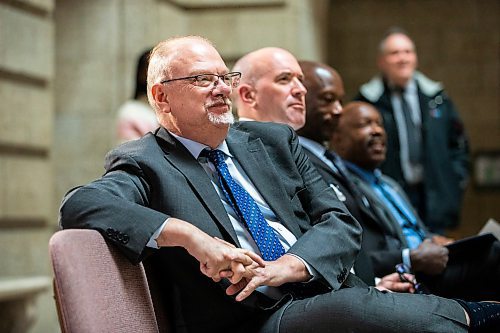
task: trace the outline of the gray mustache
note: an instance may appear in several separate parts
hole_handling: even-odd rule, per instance
[[[231,107],[232,103],[230,99],[228,98],[223,98],[225,99],[216,100],[211,102],[207,104],[206,105],[207,108],[217,106],[226,105],[230,107]]]

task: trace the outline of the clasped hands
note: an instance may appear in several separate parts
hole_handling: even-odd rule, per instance
[[[309,280],[310,276],[304,264],[296,257],[289,255],[285,255],[274,261],[265,261],[258,254],[246,249],[236,248],[234,245],[216,237],[213,237],[210,242],[203,244],[204,254],[201,258],[197,258],[200,262],[200,271],[208,277],[217,282],[224,278],[232,283],[226,290],[227,295],[236,295],[236,301],[242,301],[260,286],[279,286],[288,282],[300,282]]]

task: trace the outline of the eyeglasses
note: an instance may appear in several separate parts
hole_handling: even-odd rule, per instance
[[[220,78],[229,87],[235,88],[239,85],[242,73],[238,72],[231,72],[224,74],[220,75],[216,74],[201,74],[187,77],[177,78],[161,81],[162,85],[163,84],[175,81],[184,80],[191,80],[194,85],[202,87],[208,87],[212,85],[212,83],[214,88],[218,83]]]
[[[395,267],[397,275],[398,274],[401,281],[410,283],[413,285],[416,294],[430,294],[430,291],[421,283],[419,283],[415,280],[409,280],[405,275],[405,273],[410,273],[410,269],[404,264],[399,264]]]

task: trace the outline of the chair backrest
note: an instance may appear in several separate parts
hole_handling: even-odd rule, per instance
[[[111,245],[107,243],[97,231],[72,229],[57,232],[51,238],[49,244],[49,250],[54,272],[54,289],[59,318],[62,331],[74,333],[87,332],[159,332],[158,325],[143,265],[133,265]]]

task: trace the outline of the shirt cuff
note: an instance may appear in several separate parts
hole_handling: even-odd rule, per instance
[[[409,248],[406,248],[402,250],[402,258],[403,264],[409,268],[411,271],[411,267],[410,250]]]
[[[318,271],[308,264],[305,260],[298,256],[292,253],[287,253],[287,254],[295,257],[301,261],[305,266],[310,276],[312,277],[308,280],[303,282],[303,283],[307,283],[315,280],[318,279],[319,276]]]
[[[151,237],[146,245],[148,247],[158,249],[160,248],[157,243],[156,239],[158,238],[166,224],[168,219],[155,231],[155,232]]]

